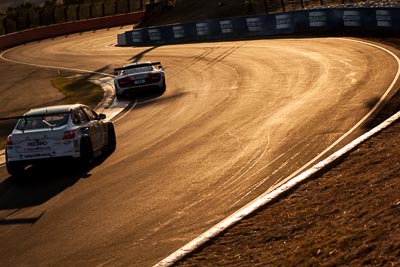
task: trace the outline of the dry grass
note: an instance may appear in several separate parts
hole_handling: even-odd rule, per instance
[[[51,80],[51,84],[66,96],[63,100],[56,103],[58,104],[65,104],[82,103],[87,105],[91,107],[95,107],[101,100],[104,92],[100,86],[93,83],[87,80],[83,77],[75,77],[71,78],[59,76]]]

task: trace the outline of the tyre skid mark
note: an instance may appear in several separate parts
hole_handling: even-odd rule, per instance
[[[397,72],[392,82],[386,91],[372,109],[357,123],[348,131],[322,152],[289,176],[282,180],[277,182],[268,190],[257,198],[226,218],[222,221],[177,250],[153,266],[160,267],[171,266],[223,232],[254,212],[282,194],[292,188],[296,185],[306,180],[348,153],[363,142],[370,138],[377,133],[388,127],[394,122],[400,119],[400,111],[373,129],[354,140],[344,147],[323,160],[316,164],[315,163],[323,157],[338,144],[353,132],[373,114],[380,106],[392,90],[399,79],[400,73],[400,59],[391,51],[377,45],[362,41],[343,38],[335,38],[335,39],[359,43],[374,47],[378,49],[382,50],[392,56],[397,61]],[[254,190],[266,181],[267,177],[254,186]],[[268,164],[261,168],[265,168]]]

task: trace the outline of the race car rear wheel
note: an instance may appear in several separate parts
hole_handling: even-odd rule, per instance
[[[7,155],[8,155],[7,151],[7,147],[5,151],[6,159],[6,167],[9,174],[14,177],[18,177],[22,176],[25,170],[25,165],[20,162],[9,162],[8,159]]]
[[[165,76],[163,79],[163,84],[162,89],[164,93],[166,90],[166,85]]]
[[[115,130],[113,124],[109,122],[107,125],[108,130],[107,143],[107,148],[109,153],[113,153],[111,152],[115,151],[116,145],[116,139]]]
[[[7,162],[6,167],[9,174],[15,177],[19,177],[22,176],[25,170],[25,166],[22,164],[18,162]]]
[[[81,140],[80,151],[80,161],[81,165],[83,168],[87,168],[91,166],[93,162],[94,155],[91,140],[87,137],[86,137]]]
[[[118,100],[122,100],[126,97],[125,96],[120,94],[116,94],[116,99]]]

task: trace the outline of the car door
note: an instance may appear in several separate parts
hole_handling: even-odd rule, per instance
[[[80,107],[76,109],[75,108],[73,115],[73,119],[75,124],[79,125],[81,134],[84,135],[88,135],[91,140],[93,149],[95,149],[94,133],[95,131],[89,118],[82,108]]]
[[[84,106],[83,109],[87,115],[90,121],[91,126],[93,130],[94,137],[92,141],[94,150],[97,150],[103,148],[105,144],[106,137],[105,126],[103,121],[99,119],[99,117],[97,113],[88,107]]]

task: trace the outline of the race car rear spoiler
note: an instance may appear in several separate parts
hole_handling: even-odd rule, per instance
[[[153,65],[154,66],[158,65],[161,66],[161,63],[159,62],[145,62],[141,63],[138,63],[129,65],[124,67],[116,68],[114,70],[114,74],[116,74],[120,71],[130,69]]]

